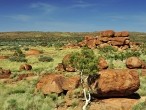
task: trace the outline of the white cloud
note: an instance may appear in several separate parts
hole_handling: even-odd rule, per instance
[[[31,8],[43,11],[49,13],[47,12],[51,12],[55,10],[57,8],[54,6],[46,3],[38,2],[37,3],[33,3],[30,5],[30,9]]]
[[[13,20],[25,21],[29,21],[32,17],[28,15],[18,14],[20,15],[15,15],[5,16],[8,18],[15,19]]]
[[[96,5],[91,3],[86,2],[83,0],[80,0],[76,1],[76,3],[71,7],[74,8],[86,8],[91,7]]]

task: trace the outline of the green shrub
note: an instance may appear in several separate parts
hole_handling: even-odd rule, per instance
[[[87,48],[83,48],[80,53],[78,52],[72,53],[71,57],[70,62],[72,65],[74,67],[79,70],[83,70],[83,73],[86,74],[92,74],[97,73],[98,69],[97,65],[98,61],[98,59],[95,55],[93,51],[93,50]]]
[[[146,96],[146,77],[142,77],[144,76],[140,77],[140,87],[138,91],[137,91],[140,95],[141,96]]]
[[[102,53],[102,55],[106,57],[108,59],[121,60],[123,61],[124,60],[128,58],[133,56],[138,57],[142,54],[140,51],[137,51],[127,50],[123,52],[111,52],[107,54],[108,53]]]
[[[27,51],[30,49],[27,47],[25,47],[24,50]]]
[[[27,58],[26,60],[25,57],[12,56],[8,58],[10,59],[9,60],[13,62],[27,62]]]
[[[41,62],[52,62],[54,59],[52,57],[48,56],[41,56],[37,59]]]
[[[9,60],[13,62],[27,62],[27,59],[25,58],[25,54],[23,54],[23,53],[18,47],[14,52],[13,56],[9,57]]]
[[[25,57],[25,56],[21,50],[21,48],[20,50],[19,48],[15,50],[13,56],[24,57]]]
[[[105,53],[110,53],[117,52],[117,49],[112,47],[113,46],[107,46],[103,48],[99,48],[100,52]]]
[[[3,109],[7,110],[25,110],[23,108],[19,108],[18,105],[17,101],[15,99],[11,99],[7,101],[7,105],[6,108]]]

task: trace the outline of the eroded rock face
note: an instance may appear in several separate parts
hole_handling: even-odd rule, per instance
[[[126,59],[126,64],[127,68],[133,69],[136,68],[141,68],[142,66],[142,61],[137,57],[128,57],[130,58]]]
[[[52,92],[56,93],[60,93],[63,92],[62,86],[63,82],[65,79],[66,78],[62,75],[59,75],[55,74],[57,75],[53,74],[49,74],[51,75],[47,75],[43,76],[37,84],[36,89],[39,90],[40,90],[45,94],[54,93]]]
[[[132,94],[139,89],[140,83],[138,72],[136,70],[124,69],[106,69],[108,70],[104,70],[99,72],[100,76],[98,80],[96,80],[94,84],[91,85],[91,89],[92,89],[94,94],[96,94],[100,97],[114,97],[123,96],[127,96]]]
[[[78,76],[67,78],[65,76],[57,74],[49,74],[51,75],[47,75],[43,76],[37,84],[36,86],[36,90],[41,90],[44,94],[57,93],[58,93],[58,94],[63,92],[65,90],[70,91],[68,90],[72,90],[78,87],[80,83],[80,77]]]

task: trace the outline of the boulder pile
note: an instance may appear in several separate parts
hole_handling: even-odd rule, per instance
[[[113,46],[115,48],[124,50],[128,48],[136,48],[137,43],[130,42],[129,36],[129,32],[125,31],[119,32],[115,32],[112,30],[107,30],[105,31],[101,31],[99,36],[93,37],[95,36],[85,36],[83,41],[78,43],[79,46],[81,47],[86,46],[92,49],[96,48],[98,46],[102,48],[108,46]]]
[[[85,84],[84,87],[88,87],[85,89],[90,89],[91,93],[96,97],[123,97],[131,95],[138,90],[140,85],[140,81],[138,73],[138,71],[134,69],[106,69],[108,70],[103,70],[99,72],[99,77],[94,78],[94,80],[89,86],[89,83]],[[50,74],[42,77],[39,81],[36,86],[36,91],[41,90],[44,94],[57,93],[57,94],[64,93],[65,90],[67,94],[79,87],[80,87],[80,76],[66,77],[64,75],[58,74]]]

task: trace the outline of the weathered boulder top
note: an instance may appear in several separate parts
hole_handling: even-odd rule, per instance
[[[50,75],[46,75],[42,77],[39,81],[36,86],[36,90],[40,90],[44,93],[42,94],[58,93],[58,94],[63,92],[64,90],[68,90],[66,91],[72,90],[78,87],[80,83],[80,76],[66,77],[64,75],[58,74],[48,74]]]
[[[91,89],[92,89],[94,94],[101,97],[114,97],[127,96],[132,94],[138,90],[140,85],[139,75],[138,74],[137,70],[131,69],[106,69],[108,70],[104,70],[99,72],[100,76],[98,80],[96,80],[94,84],[91,85]]]
[[[131,69],[137,68],[141,68],[142,66],[142,60],[141,60],[137,57],[130,57],[126,59],[126,66]],[[144,64],[144,63],[143,62],[143,64]]]

